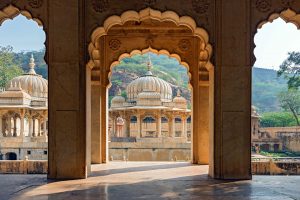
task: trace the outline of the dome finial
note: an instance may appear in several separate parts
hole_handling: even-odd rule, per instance
[[[29,68],[30,68],[28,73],[31,74],[36,74],[35,69],[34,71],[35,64],[35,60],[33,56],[33,54],[31,54],[31,56],[29,64]]]
[[[181,92],[179,88],[177,91],[177,96],[180,97],[181,96]]]
[[[148,71],[151,71],[152,67],[152,64],[150,54],[148,54],[148,58],[147,67]]]
[[[119,88],[117,92],[117,96],[121,96],[121,89]]]

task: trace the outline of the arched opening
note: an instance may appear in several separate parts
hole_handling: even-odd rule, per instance
[[[103,26],[96,29],[91,36],[91,42],[89,46],[90,60],[87,66],[87,113],[93,109],[92,115],[87,115],[87,130],[91,132],[92,142],[91,146],[92,154],[91,159],[92,163],[106,163],[109,157],[107,152],[108,142],[107,144],[108,132],[112,126],[107,113],[108,98],[107,87],[109,84],[109,78],[113,67],[117,64],[125,57],[143,53],[150,51],[160,54],[165,54],[178,59],[180,63],[187,67],[191,81],[191,86],[198,89],[193,92],[193,107],[194,111],[191,119],[195,119],[190,127],[193,131],[192,138],[192,142],[193,154],[191,158],[192,162],[198,164],[210,164],[211,174],[213,174],[213,101],[213,86],[214,82],[213,71],[213,67],[210,60],[212,50],[211,46],[208,42],[208,35],[204,29],[196,27],[193,19],[186,16],[180,17],[175,13],[170,11],[162,12],[148,8],[139,12],[133,11],[128,11],[119,16],[108,17]],[[97,126],[93,120],[100,121]],[[187,122],[187,119],[181,121]]]
[[[299,86],[295,80],[300,79],[297,70],[300,60],[294,55],[300,55],[299,45],[300,41],[299,20],[299,15],[289,9],[273,14],[267,20],[260,23],[257,28],[257,32],[254,38],[254,42],[256,46],[254,53],[256,61],[252,70],[252,97],[251,120],[251,137],[252,165],[257,166],[252,168],[253,174],[278,174],[278,172],[272,171],[272,167],[266,170],[261,171],[263,165],[268,166],[272,161],[279,168],[278,162],[283,163],[287,162],[280,157],[300,156],[300,144],[295,137],[300,134],[298,130],[299,125],[298,120],[298,107],[300,103],[299,99],[300,95],[299,91]],[[293,147],[289,144],[293,143]],[[276,48],[273,47],[276,43]]]
[[[48,121],[48,67],[44,59],[46,51],[45,43],[46,41],[46,35],[41,20],[35,18],[27,11],[21,10],[14,6],[10,5],[0,11],[0,74],[1,78],[0,85],[0,148],[6,151],[12,151],[11,146],[3,147],[2,143],[12,143],[16,145],[12,148],[20,150],[15,154],[19,160],[24,160],[27,154],[27,148],[32,148],[33,154],[29,159],[36,160],[46,160],[49,158],[42,153],[48,150],[47,141],[48,143],[48,128],[41,125]]]
[[[13,152],[10,152],[5,154],[5,159],[8,160],[17,160],[17,154]]]
[[[192,114],[191,109],[192,102],[191,101],[190,79],[188,73],[188,65],[182,66],[177,59],[163,54],[153,54],[159,52],[153,49],[149,49],[141,54],[132,54],[127,57],[122,56],[123,60],[113,63],[112,73],[110,73],[110,86],[108,89],[108,111],[112,129],[108,134],[109,141],[108,146],[110,160],[143,161],[173,161],[175,156],[177,161],[186,161],[191,158],[191,143],[187,139],[187,124],[185,119],[189,118]]]

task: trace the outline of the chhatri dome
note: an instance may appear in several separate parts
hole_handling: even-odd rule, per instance
[[[133,81],[128,85],[126,90],[129,103],[130,102],[137,102],[139,97],[141,98],[141,95],[139,95],[142,91],[147,93],[143,95],[149,95],[151,96],[159,94],[161,99],[161,102],[171,102],[172,100],[172,89],[169,83],[159,78],[152,74],[151,70],[152,68],[152,64],[150,58],[150,54],[149,56],[149,60],[147,64],[148,70],[145,75],[142,76],[138,78]]]
[[[125,102],[125,98],[122,96],[121,95],[121,90],[119,89],[117,94],[116,96],[112,98],[111,103],[111,107],[114,108],[121,107],[123,106]]]
[[[35,67],[35,61],[32,54],[31,56],[29,65],[29,69],[28,73],[26,73],[20,76],[14,78],[8,82],[6,88],[8,89],[12,87],[10,86],[17,86],[19,87],[33,98],[47,98],[48,94],[48,81],[45,79],[40,75],[36,74],[34,67]]]

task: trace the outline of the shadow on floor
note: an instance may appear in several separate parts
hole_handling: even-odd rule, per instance
[[[220,181],[207,178],[207,175],[201,175],[197,176],[183,177],[173,179],[146,181],[135,183],[120,183],[116,184],[104,183],[99,183],[96,185],[90,186],[82,184],[79,188],[75,188],[69,191],[55,193],[48,191],[52,194],[37,194],[27,199],[44,200],[63,200],[67,199],[76,200],[88,200],[92,199],[107,200],[120,200],[143,199],[151,200],[170,199],[184,199],[188,200],[193,199],[215,199],[246,200],[250,199],[252,192],[251,186],[248,182],[237,185],[233,182],[229,181]],[[19,199],[20,196],[14,199]],[[26,193],[22,195],[25,197]]]
[[[148,166],[144,166],[132,167],[129,166],[125,168],[110,169],[100,170],[95,171],[93,170],[90,177],[105,176],[115,174],[127,173],[132,172],[138,172],[155,170],[166,169],[170,169],[184,167],[192,166],[192,164],[187,162],[183,162],[181,163],[169,163],[157,165],[153,165],[149,164]],[[126,165],[125,161],[124,163],[120,162],[120,164],[122,164]],[[196,166],[195,164],[194,166]]]

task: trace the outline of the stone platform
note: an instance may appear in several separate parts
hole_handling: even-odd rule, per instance
[[[78,200],[101,199],[106,200],[149,199],[149,200],[168,199],[202,199],[207,200],[214,199],[227,200],[268,199],[277,200],[300,199],[299,186],[300,180],[300,176],[254,176],[253,180],[245,181],[223,181],[210,179],[207,175],[208,167],[204,166],[192,165],[188,163],[172,162],[112,162],[105,165],[94,165],[92,176],[87,179],[77,180],[72,180],[56,181],[47,180],[45,175],[0,175],[0,200],[28,200],[26,199],[35,200],[63,200],[67,199]]]

